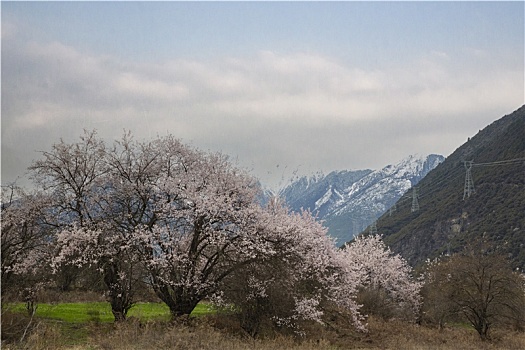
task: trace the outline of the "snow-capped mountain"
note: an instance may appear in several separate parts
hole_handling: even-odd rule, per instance
[[[293,182],[280,191],[279,196],[285,200],[287,205],[294,211],[299,211],[302,209],[308,210],[314,213],[319,217],[323,217],[327,214],[334,203],[341,199],[341,191],[351,186],[359,180],[373,171],[371,170],[359,170],[357,171],[342,171],[332,172],[327,175],[320,175],[309,177],[303,177]]]
[[[389,165],[379,170],[335,171],[325,176],[310,178],[304,177],[294,182],[281,191],[280,195],[291,209],[295,211],[306,209],[312,211],[328,228],[328,233],[336,239],[337,244],[343,244],[365,229],[380,216],[392,207],[400,197],[440,163],[444,161],[444,156],[432,154],[427,156],[412,155],[393,165]]]

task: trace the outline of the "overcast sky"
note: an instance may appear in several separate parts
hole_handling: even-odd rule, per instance
[[[448,155],[479,130],[524,104],[524,2],[145,2],[2,2],[1,107],[2,184],[22,176],[32,160],[58,140],[76,141],[84,129],[97,129],[102,137],[112,140],[121,136],[124,129],[132,131],[138,140],[170,133],[199,149],[224,152],[272,188],[283,186],[294,173],[299,175],[347,169],[377,169],[415,153]]]

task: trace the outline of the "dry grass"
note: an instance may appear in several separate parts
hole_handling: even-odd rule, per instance
[[[195,318],[183,324],[173,324],[159,321],[141,322],[137,319],[133,318],[122,324],[89,323],[75,329],[70,325],[40,320],[22,343],[2,343],[2,349],[32,349],[36,350],[53,349],[127,350],[140,349],[166,349],[189,350],[214,349],[243,350],[248,349],[259,350],[302,349],[306,350],[315,349],[350,349],[457,350],[525,349],[525,334],[506,331],[495,331],[491,342],[481,342],[474,331],[466,328],[451,327],[441,330],[395,321],[389,322],[370,318],[367,334],[357,332],[347,325],[330,328],[310,324],[307,330],[310,335],[305,338],[298,338],[291,335],[276,335],[261,339],[251,339],[232,320],[224,317],[215,317]]]
[[[298,342],[291,337],[277,337],[272,339],[256,340],[229,334],[218,330],[203,321],[195,324],[170,326],[166,324],[150,323],[143,325],[136,322],[131,324],[120,325],[111,332],[111,339],[100,334],[92,340],[92,344],[98,349],[110,350],[125,349],[178,349],[182,350],[211,349],[225,349],[237,350],[252,349],[256,350],[271,349],[330,349],[330,344],[324,344],[313,341]]]
[[[356,341],[351,345],[339,344],[341,348],[384,349],[423,350],[455,350],[459,349],[464,350],[507,349],[512,350],[525,349],[525,333],[494,331],[492,341],[481,341],[477,333],[472,329],[461,327],[448,327],[443,330],[396,321],[385,321],[372,318],[369,321],[369,333],[361,339]]]

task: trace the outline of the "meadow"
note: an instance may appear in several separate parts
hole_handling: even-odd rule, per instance
[[[110,304],[106,302],[75,302],[73,303],[44,303],[38,304],[35,316],[45,319],[58,320],[71,323],[103,322],[107,323],[115,321],[111,309]],[[170,316],[169,309],[165,303],[137,303],[128,311],[128,317],[140,319],[142,321],[170,321]],[[191,316],[199,316],[213,312],[208,304],[203,303],[197,305]],[[6,308],[16,313],[22,313],[27,312],[25,303],[14,303],[16,304],[7,305]]]
[[[450,325],[441,330],[434,327],[429,327],[398,321],[388,321],[373,317],[368,318],[368,333],[356,332],[351,326],[340,323],[323,325],[315,324],[310,325],[306,337],[289,334],[263,336],[256,339],[251,338],[238,327],[233,315],[225,313],[218,313],[206,304],[200,304],[188,319],[180,322],[169,321],[169,309],[162,303],[138,303],[129,312],[127,321],[122,323],[114,323],[109,304],[104,302],[73,302],[71,303],[45,303],[39,304],[34,318],[29,318],[23,303],[4,305],[2,311],[2,349],[91,349],[127,349],[227,349],[231,350],[252,349],[256,350],[271,349],[387,349],[485,350],[494,349],[525,349],[525,334],[501,329],[494,332],[493,338],[489,341],[482,341],[472,328],[461,325]]]

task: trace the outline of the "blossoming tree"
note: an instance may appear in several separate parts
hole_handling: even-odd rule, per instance
[[[92,132],[85,134],[77,144],[58,143],[51,152],[43,152],[44,159],[35,162],[31,168],[39,186],[53,198],[51,214],[48,219],[57,229],[57,253],[53,264],[93,264],[98,266],[108,289],[108,294],[116,320],[123,319],[133,302],[133,285],[146,279],[158,296],[168,305],[174,317],[190,313],[201,299],[215,292],[223,279],[238,268],[259,259],[272,248],[260,226],[262,209],[257,200],[258,188],[255,179],[230,164],[226,156],[202,152],[184,145],[171,136],[161,137],[149,142],[137,142],[128,134],[109,148]]]
[[[355,300],[361,272],[345,262],[340,250],[336,248],[333,240],[327,236],[326,230],[309,212],[293,213],[275,197],[264,210],[264,218],[259,226],[265,233],[265,239],[271,243],[271,248],[259,261],[246,266],[232,275],[223,286],[222,301],[236,306],[242,327],[253,336],[257,335],[262,324],[271,324],[277,328],[286,326],[301,334],[300,324],[305,321],[324,323],[327,317],[326,310],[343,310],[350,314],[356,327],[363,329],[362,317],[359,312],[359,306]]]
[[[38,193],[28,194],[15,185],[8,185],[1,188],[1,265],[2,296],[4,300],[9,293],[25,292],[29,295],[34,295],[37,288],[46,280],[42,269],[49,261],[50,253],[50,246],[52,234],[42,223],[43,211],[47,202],[47,198]]]
[[[418,316],[418,312],[421,305],[421,301],[420,290],[422,286],[421,282],[414,279],[412,275],[412,269],[404,259],[398,255],[394,255],[390,249],[386,246],[379,235],[373,235],[369,236],[359,236],[352,242],[344,246],[343,251],[344,258],[347,265],[351,265],[363,272],[359,284],[361,290],[374,294],[384,294],[380,306],[375,299],[375,307],[379,306],[382,308],[392,307],[408,313],[409,318],[414,319]]]
[[[134,282],[141,281],[137,274],[137,261],[128,243],[130,228],[123,223],[135,221],[142,213],[136,210],[137,200],[141,196],[129,194],[137,188],[127,188],[124,194],[119,187],[126,182],[135,181],[139,178],[126,177],[127,173],[121,173],[112,160],[115,154],[126,154],[116,145],[110,150],[98,136],[95,131],[86,132],[77,143],[69,144],[62,140],[53,146],[51,152],[42,152],[43,158],[34,162],[30,168],[36,185],[49,198],[44,224],[55,228],[56,237],[55,256],[52,263],[54,270],[65,264],[80,266],[87,264],[95,266],[100,271],[108,291],[108,297],[116,320],[123,320],[133,303]],[[136,166],[126,169],[134,174],[143,170]],[[128,135],[124,135],[122,144],[129,143]],[[130,201],[126,203],[117,201],[122,196]]]

